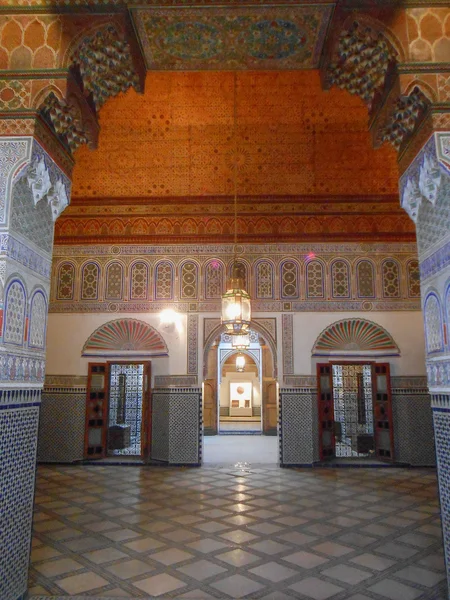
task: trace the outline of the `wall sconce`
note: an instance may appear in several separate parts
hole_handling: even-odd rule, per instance
[[[164,309],[160,314],[160,322],[161,326],[166,332],[171,333],[176,329],[179,333],[181,330],[181,316],[175,310],[171,309]]]

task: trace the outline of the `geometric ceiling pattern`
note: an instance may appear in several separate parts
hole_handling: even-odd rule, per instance
[[[98,149],[93,151],[84,146],[77,149],[72,198],[99,198],[102,203],[121,198],[165,198],[166,205],[198,196],[212,198],[233,195],[233,164],[237,165],[238,196],[256,197],[287,196],[300,204],[308,196],[320,196],[332,206],[333,197],[348,197],[354,202],[364,202],[364,196],[388,196],[398,198],[398,173],[395,149],[386,144],[378,150],[373,149],[369,132],[367,108],[360,99],[336,88],[323,92],[318,70],[288,70],[284,71],[237,71],[236,76],[236,124],[234,128],[234,72],[148,72],[145,92],[142,96],[132,90],[111,99],[103,106],[99,114],[101,128]]]
[[[315,5],[266,7],[250,6],[235,6],[231,12],[229,8],[175,8],[141,8],[132,10],[133,18],[149,70],[167,69],[172,70],[301,69],[318,68],[326,32],[332,13],[333,5]]]

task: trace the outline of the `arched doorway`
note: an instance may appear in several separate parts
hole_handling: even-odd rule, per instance
[[[230,337],[223,332],[222,325],[216,328],[206,341],[204,351],[203,416],[204,435],[215,435],[226,431],[243,432],[253,432],[276,436],[278,421],[278,396],[277,391],[275,342],[258,325],[252,324],[250,347],[243,352],[247,364],[243,373],[236,373],[236,357],[238,353],[232,346]],[[240,381],[246,383],[243,392],[239,394],[237,388]],[[239,422],[247,424],[248,429],[244,426],[236,426]],[[236,397],[231,397],[235,393]]]

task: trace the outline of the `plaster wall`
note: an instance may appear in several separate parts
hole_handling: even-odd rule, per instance
[[[161,324],[158,314],[134,313],[114,313],[86,314],[49,314],[47,336],[47,360],[46,373],[52,375],[87,375],[89,362],[109,360],[102,357],[81,357],[82,349],[87,339],[97,328],[111,320],[118,318],[129,318],[144,321],[156,329],[164,339],[168,347],[169,356],[157,357],[148,357],[152,362],[152,376],[172,374],[185,374],[187,370],[187,333],[186,328],[187,322],[186,315],[180,315],[180,323],[178,329],[167,328]]]
[[[351,312],[329,313],[322,312],[294,313],[294,320],[293,324],[294,366],[295,374],[315,374],[315,366],[317,362],[327,362],[327,357],[311,358],[312,349],[317,338],[324,329],[334,322],[350,318],[360,317],[374,322],[387,330],[399,347],[401,355],[397,357],[389,357],[385,359],[391,364],[391,376],[410,375],[425,375],[425,348],[422,313],[418,311],[397,311],[395,312],[379,312],[357,313]]]
[[[222,378],[222,382],[220,384],[220,407],[230,407],[230,383],[237,382],[252,382],[252,402],[251,400],[252,407],[261,406],[261,400],[260,383],[256,374],[247,373],[228,373]]]
[[[425,348],[422,313],[418,311],[398,311],[365,313],[345,312],[317,312],[293,313],[293,337],[294,373],[304,375],[315,374],[315,363],[323,362],[324,358],[311,358],[311,352],[316,339],[327,326],[339,320],[359,316],[372,321],[385,328],[392,336],[400,349],[401,357],[389,357],[392,376],[413,375],[425,375]],[[87,363],[96,359],[92,357],[86,358],[81,357],[83,346],[90,335],[103,324],[118,317],[118,314],[106,313],[94,314],[90,313],[74,314],[51,313],[49,316],[47,338],[47,374],[87,375]],[[120,317],[142,320],[158,330],[167,344],[169,351],[169,357],[150,357],[152,361],[152,375],[180,375],[187,373],[187,318],[185,314],[180,315],[180,329],[171,330],[161,325],[158,314],[143,313],[120,313]],[[277,322],[277,347],[278,377],[282,376],[282,356],[281,313],[269,313]],[[199,321],[198,356],[199,376],[201,381],[203,357],[203,335],[202,324],[204,315],[200,315]],[[255,316],[260,317],[266,316],[262,313]]]

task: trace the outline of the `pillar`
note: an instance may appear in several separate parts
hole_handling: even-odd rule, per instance
[[[416,223],[417,238],[420,267],[422,304],[425,330],[428,385],[431,396],[436,452],[444,546],[446,559],[448,581],[450,581],[450,342],[448,334],[450,322],[450,127],[448,131],[434,131],[421,147],[400,179],[400,192],[402,204]],[[449,114],[444,119],[450,119]]]
[[[0,599],[5,600],[18,600],[26,596],[33,509],[37,439],[40,403],[45,371],[45,342],[53,239],[54,221],[69,202],[70,195],[72,160],[46,126],[35,118],[0,120],[0,379],[0,513],[2,522],[0,552]]]

